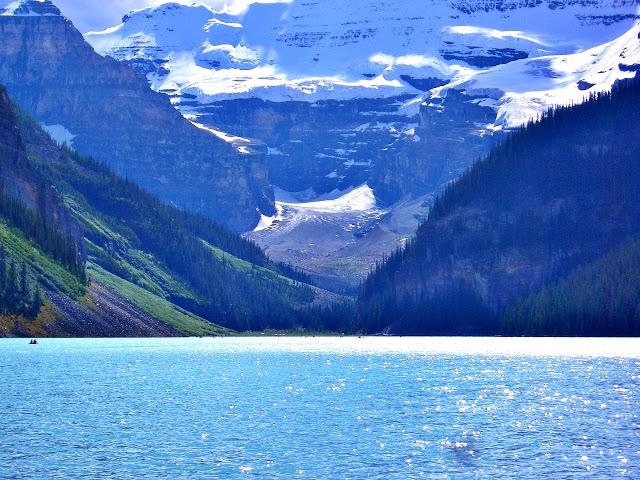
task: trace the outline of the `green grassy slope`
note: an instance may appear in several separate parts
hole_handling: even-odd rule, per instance
[[[144,311],[172,326],[179,331],[189,336],[211,336],[232,333],[230,330],[217,326],[173,304],[164,298],[109,272],[98,265],[90,262],[86,267],[91,278],[115,290]]]
[[[117,176],[106,167],[67,148],[56,145],[46,133],[18,108],[14,107],[30,167],[55,189],[65,210],[79,226],[84,237],[82,251],[86,253],[89,277],[115,290],[144,311],[189,335],[218,334],[226,328],[237,330],[286,329],[304,327],[306,306],[314,304],[315,290],[298,280],[303,278],[287,266],[271,262],[257,246],[207,219],[165,205],[130,182]]]
[[[57,293],[62,293],[73,299],[79,299],[85,292],[85,287],[79,279],[58,263],[45,254],[36,246],[27,240],[22,233],[15,229],[8,227],[5,223],[0,221],[0,242],[6,249],[9,258],[19,263],[25,263],[32,274],[37,276],[42,287]]]

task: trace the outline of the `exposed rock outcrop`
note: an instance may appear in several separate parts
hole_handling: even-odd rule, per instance
[[[1,193],[18,201],[55,228],[63,237],[73,239],[83,262],[86,258],[82,229],[63,205],[61,197],[54,187],[29,165],[26,152],[26,147],[17,126],[17,120],[12,108],[11,102],[5,89],[0,85],[0,160],[0,187]]]

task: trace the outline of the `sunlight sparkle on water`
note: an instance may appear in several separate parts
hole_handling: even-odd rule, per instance
[[[618,478],[640,477],[640,341],[624,339],[389,338],[257,338],[181,339],[44,340],[34,348],[22,340],[0,340],[0,371],[3,381],[0,409],[3,413],[3,428],[0,434],[0,478],[140,478],[141,472],[149,478],[372,479]]]

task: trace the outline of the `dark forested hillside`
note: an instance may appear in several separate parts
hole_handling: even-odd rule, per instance
[[[591,263],[577,268],[566,278],[547,286],[540,291],[516,303],[508,309],[504,316],[500,331],[505,334],[546,335],[640,336],[640,240],[636,238],[624,243],[603,257]]]
[[[637,310],[630,305],[640,305],[640,298],[633,288],[610,295],[598,295],[598,288],[623,289],[623,285],[631,285],[628,275],[636,275],[632,264],[638,258],[630,252],[606,254],[640,231],[640,81],[632,80],[616,86],[612,93],[598,96],[581,105],[557,109],[510,136],[447,190],[436,203],[428,219],[405,249],[397,252],[375,270],[362,287],[359,303],[359,319],[365,331],[374,332],[385,330],[409,333],[498,333],[502,330],[512,334],[637,334]],[[567,297],[568,285],[579,285],[586,292]],[[601,317],[619,317],[615,327],[603,327]],[[584,303],[590,298],[595,302],[589,309]],[[580,325],[566,326],[575,321]]]
[[[209,334],[221,331],[217,325],[239,330],[302,327],[318,305],[314,288],[302,283],[304,276],[288,266],[271,262],[257,246],[204,217],[167,206],[131,182],[117,176],[105,166],[58,145],[25,113],[9,102],[4,90],[0,90],[0,120],[4,135],[0,144],[0,162],[3,184],[0,200],[0,244],[8,249],[0,264],[8,273],[0,278],[0,298],[4,312],[36,319],[42,292],[61,325],[71,317],[82,318],[90,310],[105,303],[105,296],[120,307],[126,302],[140,311],[132,315],[149,315],[179,333]],[[65,282],[57,286],[60,267],[76,280],[72,288]],[[105,333],[79,328],[70,332],[76,335]],[[32,257],[37,254],[43,260],[37,263]],[[169,334],[167,330],[160,329],[159,334]],[[147,334],[136,330],[131,334]]]
[[[43,299],[42,300],[41,288],[35,279],[33,273],[30,273],[26,263],[21,263],[19,267],[13,259],[8,260],[7,256],[7,252],[3,245],[0,245],[0,315],[21,315],[28,318],[34,318],[39,314]]]

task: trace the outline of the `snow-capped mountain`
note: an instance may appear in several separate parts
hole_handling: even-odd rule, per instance
[[[630,29],[612,41],[577,53],[564,55],[547,55],[531,59],[519,60],[483,71],[464,75],[445,86],[433,90],[429,96],[432,101],[452,89],[463,91],[468,96],[485,98],[481,102],[494,107],[497,113],[495,126],[510,128],[521,125],[531,119],[538,117],[551,106],[580,103],[592,94],[610,90],[613,84],[618,80],[634,77],[640,69],[640,24],[636,24]]]
[[[0,84],[6,87],[12,98],[61,144],[71,146],[82,154],[92,156],[165,201],[207,215],[239,231],[253,228],[262,213],[269,214],[274,212],[272,189],[266,178],[265,154],[241,155],[226,141],[196,127],[176,111],[167,97],[151,90],[145,78],[113,59],[98,55],[71,23],[50,0],[21,0],[0,10]]]
[[[312,2],[296,0],[289,3],[256,3],[240,15],[217,14],[205,6],[187,6],[170,3],[124,16],[122,24],[101,32],[89,33],[85,36],[98,52],[122,60],[145,64],[155,89],[179,94],[194,95],[202,102],[222,99],[256,97],[274,101],[334,99],[391,96],[415,92],[420,83],[410,79],[444,81],[467,72],[510,62],[518,59],[582,51],[609,41],[624,33],[637,15],[639,1],[585,0],[506,1],[494,0],[469,1],[432,0],[417,2],[374,0]]]
[[[432,197],[488,151],[502,132],[535,117],[554,105],[579,102],[592,93],[608,89],[619,79],[634,76],[640,65],[638,27],[640,0],[429,0],[418,2],[383,0],[293,0],[288,3],[256,3],[240,14],[217,13],[207,7],[168,4],[127,14],[120,25],[101,32],[90,32],[85,36],[98,52],[130,64],[146,76],[153,89],[170,96],[174,105],[193,122],[242,149],[263,151],[267,155],[270,181],[283,192],[297,192],[295,202],[279,201],[282,215],[271,217],[250,235],[276,258],[293,262],[310,270],[322,263],[324,273],[338,271],[362,257],[360,278],[367,272],[370,259],[392,249],[410,235],[428,210]],[[360,212],[319,212],[303,204],[329,196],[337,198],[363,185],[370,187],[376,205]],[[362,231],[358,226],[363,214],[373,218]],[[318,245],[333,245],[330,250],[318,249]]]
[[[589,93],[610,88],[615,80],[633,75],[637,43],[633,32],[639,16],[640,0],[478,0],[431,0],[419,2],[372,0],[310,2],[294,0],[289,3],[255,3],[239,14],[218,13],[203,5],[168,4],[129,13],[118,26],[84,35],[98,52],[131,64],[146,75],[153,89],[170,95],[175,106],[192,120],[231,138],[253,139],[267,145],[273,166],[270,173],[275,185],[291,192],[313,188],[319,193],[353,187],[372,180],[372,173],[384,149],[404,141],[419,142],[420,110],[434,104],[440,109],[442,98],[452,89],[465,92],[475,104],[495,110],[495,118],[487,125],[472,126],[473,134],[486,135],[500,128],[517,126],[556,104],[580,101]],[[383,193],[386,202],[397,200],[401,192]],[[313,135],[320,130],[323,138]]]
[[[58,8],[48,0],[31,0],[27,2],[22,0],[18,0],[10,3],[0,12],[0,16],[60,16],[60,12]]]

